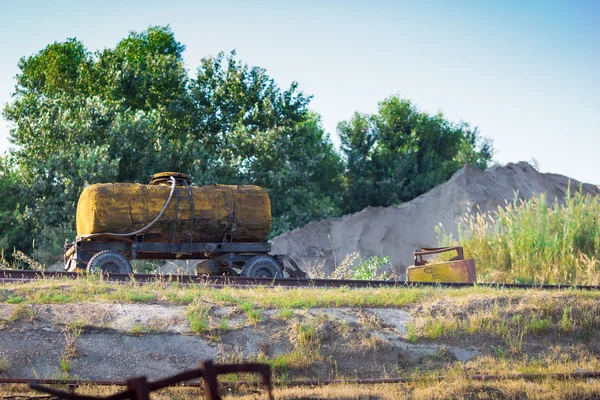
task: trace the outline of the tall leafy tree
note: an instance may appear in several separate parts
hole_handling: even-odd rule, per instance
[[[114,47],[92,53],[77,39],[51,44],[36,54],[20,59],[14,98],[3,110],[4,117],[13,123],[11,140],[16,146],[10,157],[10,168],[0,176],[0,185],[13,185],[18,175],[19,204],[0,204],[0,211],[18,209],[22,216],[12,223],[28,224],[29,241],[50,241],[56,236],[47,232],[67,232],[73,229],[76,202],[84,182],[147,182],[152,173],[169,170],[190,172],[198,184],[229,183],[251,183],[266,186],[272,197],[275,233],[338,213],[342,163],[321,127],[318,118],[307,110],[310,98],[299,91],[296,82],[284,91],[261,68],[249,66],[235,58],[235,52],[205,58],[191,80],[184,66],[182,55],[185,48],[168,27],[151,27],[142,33],[133,32]],[[5,236],[6,247],[20,239],[13,235]],[[0,240],[8,230],[0,227]]]
[[[298,84],[294,82],[283,91],[262,68],[249,66],[237,59],[233,52],[228,54],[220,53],[216,56],[204,58],[191,85],[191,96],[197,111],[194,131],[197,138],[214,158],[202,162],[195,169],[197,178],[206,183],[250,183],[266,187],[271,196],[274,221],[271,236],[316,220],[338,215],[342,186],[342,162],[328,137],[324,132],[317,116],[309,112],[308,107],[311,98],[298,90]]]
[[[93,54],[86,50],[82,43],[74,39],[52,44],[33,56],[22,58],[18,65],[22,73],[17,75],[17,85],[13,100],[4,110],[4,116],[15,124],[10,139],[18,146],[14,153],[24,180],[25,197],[31,199],[38,230],[72,221],[77,197],[85,179],[92,183],[100,181],[132,181],[147,180],[156,167],[169,167],[181,154],[173,150],[185,136],[176,135],[184,130],[178,114],[186,114],[182,110],[188,103],[185,88],[187,79],[181,56],[184,47],[176,41],[173,34],[168,28],[154,27],[141,34],[133,33],[114,48]]]
[[[0,193],[3,193],[0,197],[0,248],[2,251],[1,258],[11,254],[14,247],[18,246],[22,249],[31,250],[32,246],[31,237],[28,237],[30,221],[28,217],[29,211],[26,206],[26,201],[20,197],[22,185],[22,180],[13,160],[10,155],[0,156]]]
[[[344,212],[354,212],[368,206],[387,206],[407,201],[448,180],[452,174],[466,164],[471,164],[485,169],[492,158],[492,147],[490,142],[481,136],[477,128],[472,128],[466,123],[451,123],[440,113],[432,115],[419,111],[416,106],[409,101],[394,96],[380,102],[378,113],[374,115],[356,114],[349,120],[339,123],[338,130],[346,163],[345,177],[347,185],[343,205]]]

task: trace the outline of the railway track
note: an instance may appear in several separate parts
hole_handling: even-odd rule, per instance
[[[489,283],[437,282],[414,282],[395,280],[376,281],[364,280],[314,279],[279,278],[279,279],[218,276],[180,275],[154,274],[123,274],[113,273],[104,275],[103,279],[116,282],[125,282],[139,284],[144,284],[160,282],[178,282],[184,284],[198,284],[213,287],[228,287],[232,286],[245,288],[266,287],[281,287],[292,288],[297,287],[338,288],[342,287],[349,288],[401,287],[445,287],[450,288],[487,287],[513,289],[532,289],[555,290],[573,289],[584,290],[600,290],[600,286],[584,285],[521,284],[517,283]],[[86,275],[73,272],[50,271],[10,270],[0,270],[0,282],[24,282],[42,279],[83,279]]]

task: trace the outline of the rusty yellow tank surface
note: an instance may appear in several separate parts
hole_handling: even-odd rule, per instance
[[[450,262],[430,264],[422,266],[409,266],[406,271],[408,281],[415,282],[474,282],[475,280],[474,273],[471,272],[471,268],[469,262],[473,262],[472,258],[471,260],[452,261]]]
[[[413,282],[476,282],[476,274],[474,259],[464,259],[462,247],[448,247],[444,248],[422,248],[415,251],[414,265],[407,267],[406,272],[407,280]],[[456,251],[458,256],[444,262],[433,262],[425,261],[423,257],[447,252]]]
[[[175,193],[161,218],[144,233],[144,242],[171,242],[174,236],[177,243],[189,242],[191,231],[192,242],[222,242],[226,235],[231,235],[232,242],[259,242],[265,240],[271,228],[271,208],[269,196],[265,189],[257,186],[235,186],[221,185],[196,187],[190,185],[191,197],[187,187],[178,182]],[[165,205],[171,191],[171,187],[167,178],[165,182],[148,185],[129,183],[94,184],[86,187],[80,196],[77,207],[76,222],[78,236],[107,233],[126,234],[143,228],[157,217]]]

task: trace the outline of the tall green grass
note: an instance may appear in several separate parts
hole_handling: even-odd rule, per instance
[[[493,212],[464,215],[458,223],[459,243],[465,250],[465,256],[475,259],[479,281],[543,283],[600,284],[600,196],[583,195],[580,190],[573,194],[568,189],[564,204],[555,203],[548,207],[545,194],[538,195],[526,201],[516,199]],[[453,238],[438,229],[438,237],[442,245],[448,245],[455,242]]]

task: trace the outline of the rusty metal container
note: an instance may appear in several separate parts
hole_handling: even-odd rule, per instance
[[[189,177],[179,173],[163,173],[154,175],[152,182],[148,185],[132,183],[118,183],[96,184],[85,187],[79,198],[76,217],[77,235],[84,238],[88,235],[113,233],[124,234],[136,231],[148,225],[163,209],[171,191],[169,176],[177,174],[177,184],[174,194],[163,215],[156,223],[143,233],[143,240],[147,242],[220,242],[226,239],[235,242],[260,242],[265,240],[271,228],[271,206],[267,191],[261,187],[249,185],[236,186],[222,185],[194,187],[189,185]]]
[[[415,265],[407,267],[406,273],[408,281],[417,282],[476,282],[476,272],[474,260],[470,259],[464,260],[463,247],[448,247],[444,248],[423,248],[417,249],[414,253],[414,261]],[[424,259],[424,256],[430,256],[451,251],[456,251],[458,255],[445,262],[431,262]]]

